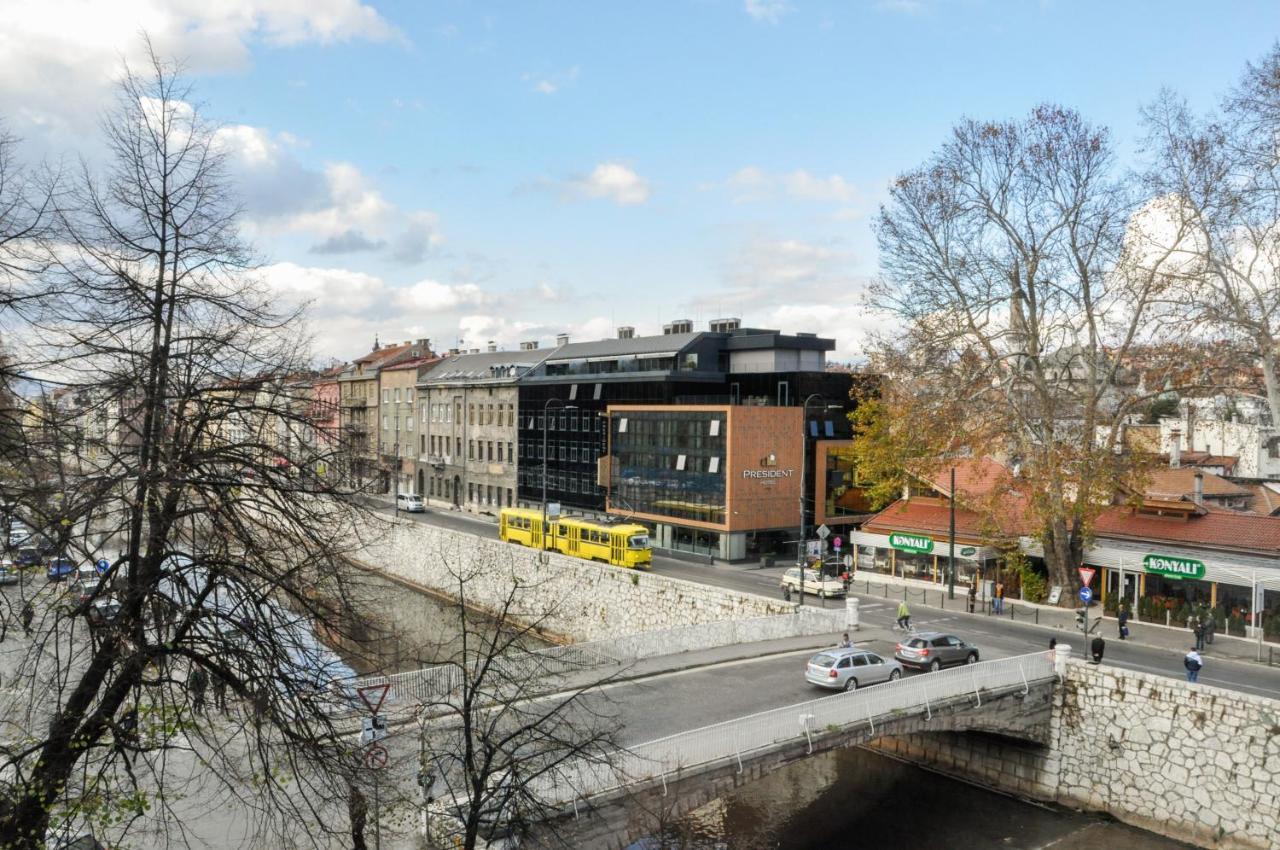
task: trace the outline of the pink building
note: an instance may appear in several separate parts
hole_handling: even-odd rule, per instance
[[[336,377],[346,368],[345,364],[336,366],[321,373],[313,383],[313,399],[311,411],[311,417],[316,434],[317,445],[332,446],[338,444],[339,432],[339,385]]]

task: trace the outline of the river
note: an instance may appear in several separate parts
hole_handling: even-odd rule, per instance
[[[1192,847],[1095,816],[1037,805],[945,777],[871,751],[859,748],[826,753],[791,765],[680,818],[661,833],[633,845],[633,850],[826,850],[849,848],[908,850],[1046,850],[1185,850]]]

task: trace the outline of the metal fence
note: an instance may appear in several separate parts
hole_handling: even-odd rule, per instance
[[[933,706],[945,701],[970,696],[979,707],[984,694],[1023,687],[1055,677],[1052,653],[1042,652],[953,668],[754,714],[662,738],[617,752],[602,762],[570,764],[555,776],[546,777],[535,791],[551,805],[561,805],[640,782],[662,779],[693,767],[736,759],[740,761],[754,752],[797,740],[807,740],[812,748],[813,739],[829,731],[865,723],[873,735],[877,723],[903,714],[924,713],[931,718]]]

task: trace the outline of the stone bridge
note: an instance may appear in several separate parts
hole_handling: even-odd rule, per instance
[[[560,815],[543,825],[544,834],[583,848],[622,848],[682,815],[791,762],[824,752],[921,732],[982,732],[1025,744],[1048,745],[1054,686],[1059,672],[1049,653],[1036,653],[914,677],[755,714],[642,744],[616,755],[608,766],[584,765],[547,783],[545,798],[561,802]]]

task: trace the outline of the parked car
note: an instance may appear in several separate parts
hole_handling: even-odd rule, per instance
[[[922,632],[905,639],[897,644],[895,658],[905,666],[935,671],[947,665],[976,663],[980,657],[979,649],[956,636],[937,632]]]
[[[0,586],[18,584],[21,578],[21,574],[19,569],[11,559],[7,559],[0,560]]]
[[[95,578],[87,580],[83,579],[78,579],[75,585],[75,591],[79,602],[83,603],[94,597],[98,590],[101,584],[101,579]]]
[[[840,579],[833,576],[823,576],[819,570],[805,568],[803,572],[803,584],[805,593],[824,598],[844,596],[846,591],[843,583]],[[800,588],[802,567],[793,567],[785,572],[781,580],[780,589],[794,593],[798,593]]]
[[[424,503],[420,495],[408,493],[401,493],[396,495],[396,505],[399,510],[407,512],[416,513],[425,511]]]
[[[49,563],[46,572],[47,579],[51,582],[64,580],[76,573],[76,568],[74,563],[71,559],[64,556],[59,556],[52,559]]]
[[[851,691],[861,687],[899,679],[903,673],[901,664],[894,660],[888,660],[875,653],[861,648],[854,647],[826,650],[812,657],[806,667],[805,679],[810,683],[825,688]]]
[[[116,599],[109,597],[101,597],[93,601],[86,613],[86,617],[91,627],[100,627],[113,623],[121,610],[121,604]]]
[[[42,557],[39,551],[34,547],[24,547],[19,549],[14,558],[14,562],[17,566],[22,567],[34,566],[42,562]]]

